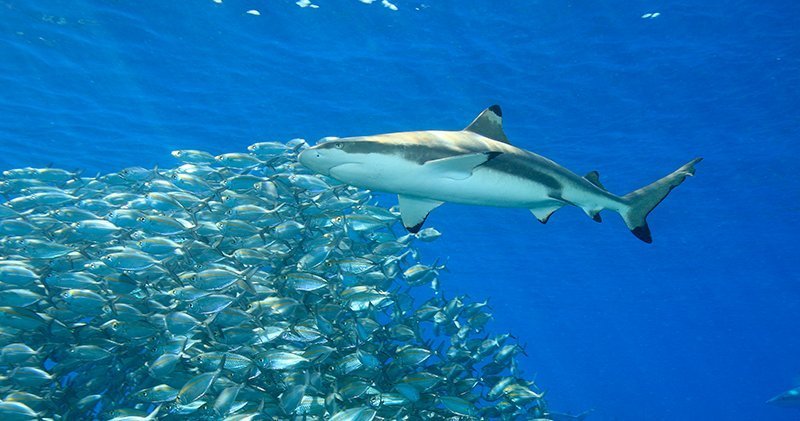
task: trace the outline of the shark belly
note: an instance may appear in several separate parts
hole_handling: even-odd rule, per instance
[[[469,178],[459,180],[443,177],[430,177],[422,192],[423,196],[445,202],[473,205],[520,208],[528,208],[541,206],[541,204],[551,202],[555,193],[552,189],[542,184],[511,174],[484,167],[478,167]]]
[[[478,167],[466,178],[456,178],[428,169],[423,165],[396,156],[375,154],[366,159],[360,159],[356,162],[342,164],[330,169],[330,175],[343,182],[367,189],[445,202],[485,206],[530,208],[553,202],[557,193],[550,187],[526,178],[487,167]]]

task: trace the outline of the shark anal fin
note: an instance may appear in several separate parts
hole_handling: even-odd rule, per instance
[[[449,157],[427,161],[423,165],[425,169],[435,171],[436,175],[442,177],[457,180],[462,180],[471,176],[474,169],[479,166],[484,164],[502,154],[501,152],[492,151],[485,152],[466,154]]]
[[[599,172],[597,171],[592,171],[588,173],[583,177],[585,179],[597,187],[603,190],[607,190],[606,189],[600,181],[599,176]]]
[[[543,224],[547,223],[551,215],[557,210],[564,206],[564,204],[555,204],[557,205],[544,206],[546,207],[531,208],[530,210],[537,219]]]
[[[421,228],[430,212],[444,202],[428,199],[398,195],[401,218],[404,226],[410,233],[417,233]]]
[[[492,105],[476,117],[464,130],[472,132],[483,136],[503,143],[511,144],[503,131],[502,124],[502,113],[501,108],[497,105]]]

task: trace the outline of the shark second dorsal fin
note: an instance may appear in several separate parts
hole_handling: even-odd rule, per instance
[[[606,189],[602,184],[599,179],[599,172],[597,171],[592,171],[588,173],[582,178],[584,178],[591,183],[596,186],[603,190],[607,190]]]
[[[508,144],[510,143],[503,130],[502,125],[502,113],[501,108],[497,105],[492,105],[477,116],[464,130],[472,132],[497,141]]]

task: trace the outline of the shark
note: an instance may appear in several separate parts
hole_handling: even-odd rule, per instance
[[[652,243],[651,232],[646,220],[649,213],[676,187],[695,172],[695,165],[703,158],[695,158],[668,175],[646,186],[621,196],[608,192],[601,182],[597,170],[581,176],[546,158],[511,144],[503,129],[502,110],[497,104],[482,111],[464,130],[451,131],[437,130],[414,131],[342,138],[330,138],[302,151],[297,158],[301,164],[316,172],[350,185],[366,189],[397,194],[402,223],[409,232],[416,233],[421,229],[431,211],[446,202],[472,205],[529,209],[541,223],[546,223],[554,212],[565,206],[577,206],[595,221],[602,222],[600,211],[608,210],[619,214],[630,231],[639,239],[647,243]]]

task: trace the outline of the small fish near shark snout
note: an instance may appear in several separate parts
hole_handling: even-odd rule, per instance
[[[555,211],[566,205],[578,206],[595,221],[600,222],[600,211],[607,210],[617,212],[634,235],[649,244],[653,240],[645,218],[672,190],[695,172],[694,166],[703,158],[695,158],[670,174],[644,187],[623,196],[618,196],[607,191],[601,183],[597,172],[593,171],[582,177],[544,157],[511,145],[503,130],[501,108],[494,104],[485,110],[465,129],[457,131],[416,131],[334,139],[327,140],[302,152],[299,157],[300,162],[310,169],[356,187],[398,194],[401,217],[404,225],[411,232],[419,231],[431,211],[445,202],[475,205],[529,209],[541,223],[545,223]]]

